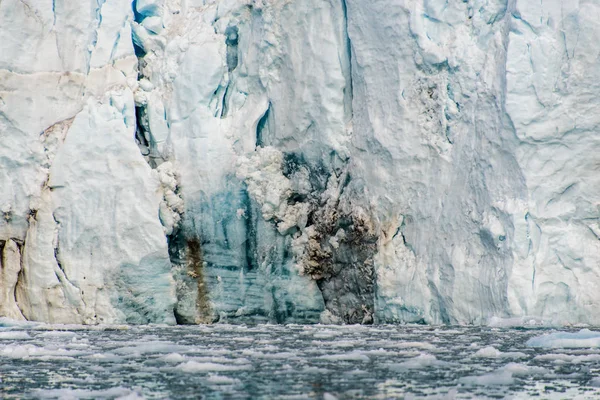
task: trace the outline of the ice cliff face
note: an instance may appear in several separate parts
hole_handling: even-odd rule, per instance
[[[55,322],[199,323],[220,321],[485,323],[491,318],[534,316],[558,323],[599,323],[600,248],[598,151],[600,143],[599,1],[529,0],[291,0],[97,0],[84,2],[1,0],[0,9],[0,315]]]

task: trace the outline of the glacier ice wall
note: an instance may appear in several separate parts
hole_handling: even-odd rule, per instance
[[[600,146],[598,107],[599,1],[447,0],[111,0],[82,2],[3,0],[0,4],[0,226],[0,315],[54,322],[204,323],[220,321],[485,323],[492,318],[535,316],[560,324],[597,322],[600,246],[596,149]]]
[[[161,199],[158,175],[145,161],[133,139],[136,125],[133,90],[137,84],[137,63],[131,38],[132,9],[129,1],[89,2],[87,8],[76,2],[33,2],[8,0],[0,4],[0,133],[2,141],[0,153],[0,200],[2,215],[0,222],[0,246],[3,250],[2,264],[3,314],[12,317],[61,323],[152,322],[174,322],[172,311],[175,297],[167,244],[162,226],[157,216]]]

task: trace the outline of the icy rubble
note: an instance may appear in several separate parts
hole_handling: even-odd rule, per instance
[[[551,324],[600,323],[596,290],[600,252],[597,202],[600,186],[596,175],[600,90],[597,46],[599,6],[596,2],[501,0],[450,2],[439,0],[364,1],[358,0],[109,0],[81,5],[23,0],[4,0],[0,5],[0,247],[2,254],[0,315],[54,322],[170,322],[254,321],[479,323],[531,317]]]

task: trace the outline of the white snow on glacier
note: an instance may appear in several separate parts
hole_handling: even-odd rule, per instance
[[[600,245],[598,155],[600,144],[599,22],[600,1],[456,0],[115,0],[74,2],[3,0],[0,4],[0,184],[1,316],[50,322],[115,323],[244,321],[486,323],[490,321],[533,320],[552,324],[599,323]]]

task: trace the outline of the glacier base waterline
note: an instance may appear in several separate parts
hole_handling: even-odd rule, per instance
[[[490,320],[534,317],[559,325],[600,324],[600,224],[600,176],[597,172],[600,143],[599,3],[595,1],[549,0],[539,4],[528,0],[116,0],[72,2],[2,0],[0,8],[0,316],[57,323],[197,324],[218,322],[487,324]]]

